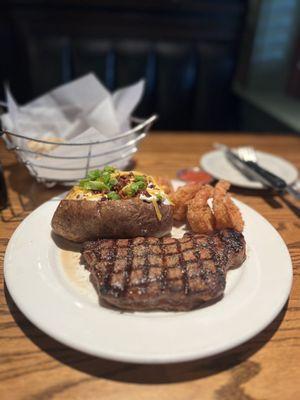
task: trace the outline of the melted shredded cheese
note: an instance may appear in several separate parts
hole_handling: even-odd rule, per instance
[[[92,190],[84,189],[78,186],[74,186],[68,194],[67,193],[66,199],[69,200],[84,200],[97,201],[103,197],[107,197],[103,194],[99,193],[94,193]]]
[[[162,215],[159,209],[156,199],[152,199],[152,203],[154,207],[158,220],[161,221],[162,217]]]

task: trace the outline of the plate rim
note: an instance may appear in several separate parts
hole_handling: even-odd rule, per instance
[[[187,350],[181,354],[173,355],[167,355],[157,356],[157,354],[145,357],[138,355],[129,356],[126,351],[123,353],[119,352],[112,354],[111,351],[106,352],[104,348],[102,351],[92,352],[88,348],[81,344],[75,343],[69,339],[66,339],[54,326],[54,331],[47,329],[27,311],[26,306],[24,306],[25,302],[20,301],[19,296],[15,295],[13,287],[9,278],[8,271],[9,256],[13,248],[14,241],[19,233],[30,220],[35,215],[43,208],[46,208],[49,202],[54,201],[59,201],[60,196],[56,196],[43,204],[36,209],[19,224],[8,243],[4,259],[4,277],[8,290],[14,301],[23,314],[35,325],[46,334],[57,340],[67,346],[79,351],[95,356],[118,361],[135,363],[148,364],[173,363],[184,362],[216,355],[238,346],[255,336],[271,323],[282,309],[289,297],[293,280],[293,271],[291,258],[287,247],[280,235],[272,225],[259,213],[244,203],[237,200],[236,201],[255,213],[272,229],[274,234],[281,243],[281,250],[285,252],[286,262],[285,266],[289,271],[289,282],[286,282],[287,286],[285,293],[276,308],[269,312],[268,317],[264,319],[264,323],[257,326],[246,334],[238,339],[233,339],[231,343],[225,342],[223,346],[219,346],[215,351],[201,351],[200,355],[196,352],[191,354]]]

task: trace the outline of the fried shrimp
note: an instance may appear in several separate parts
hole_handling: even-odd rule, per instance
[[[199,183],[190,183],[178,188],[175,192],[170,194],[171,199],[174,204],[174,211],[173,218],[178,221],[184,221],[186,217],[187,210],[187,206],[188,202],[194,198],[196,194],[201,188],[204,184],[197,182]]]
[[[215,227],[215,219],[211,209],[207,203],[208,199],[213,196],[213,188],[209,185],[204,185],[197,193],[193,199],[189,201],[188,205],[187,214],[187,219],[190,226],[194,233],[205,233],[212,232]]]
[[[216,222],[216,229],[232,228],[236,230],[241,232],[243,231],[244,223],[239,209],[233,202],[231,198],[227,192],[230,186],[229,182],[220,180],[217,184],[214,190],[213,203],[213,210]]]
[[[200,183],[193,183],[187,184],[179,188],[169,196],[174,204],[174,212],[173,219],[179,221],[183,221],[187,220],[193,232],[198,233],[208,233],[217,229],[232,228],[242,233],[244,224],[240,211],[231,198],[228,192],[230,185],[228,181],[219,181],[214,188],[209,185],[204,185]],[[208,204],[208,200],[213,197],[212,208]]]

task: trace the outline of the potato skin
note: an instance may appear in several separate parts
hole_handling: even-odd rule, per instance
[[[99,238],[128,238],[142,236],[150,236],[161,237],[170,232],[173,222],[173,205],[168,205],[160,204],[159,208],[163,218],[159,221],[152,203],[148,203],[136,198],[122,200],[104,201],[74,200],[61,200],[53,216],[51,224],[53,231],[58,235],[75,242],[82,242]]]

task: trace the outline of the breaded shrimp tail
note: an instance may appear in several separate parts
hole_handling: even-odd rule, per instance
[[[205,233],[212,232],[215,228],[215,218],[213,214],[211,209],[207,203],[208,199],[213,196],[214,189],[209,185],[205,185],[198,191],[196,195],[188,204],[187,219],[191,228],[194,232],[201,233]]]
[[[214,190],[213,203],[213,211],[215,216],[217,229],[232,228],[242,233],[244,226],[244,222],[241,215],[239,208],[236,206],[227,192],[230,186],[229,182],[220,180],[217,184]]]
[[[174,209],[174,213],[173,218],[178,221],[184,221],[186,217],[187,209],[187,205],[190,200],[193,199],[196,194],[201,188],[204,185],[201,183],[190,183],[178,188],[174,193],[171,193],[170,197],[175,206]]]

